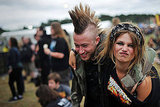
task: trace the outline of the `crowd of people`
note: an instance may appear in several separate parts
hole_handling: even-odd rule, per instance
[[[74,27],[73,40],[74,38],[75,49],[71,49],[69,39],[59,22],[53,22],[51,25],[51,35],[47,35],[45,30],[43,27],[39,27],[34,37],[37,43],[33,45],[29,38],[25,37],[22,38],[23,43],[19,47],[16,39],[11,37],[9,40],[10,51],[9,49],[8,63],[9,85],[13,96],[9,100],[9,102],[15,101],[23,99],[23,94],[25,91],[25,86],[24,82],[30,75],[31,79],[30,81],[35,83],[38,88],[35,93],[38,98],[38,100],[42,107],[80,107],[83,96],[85,98],[83,107],[156,107],[160,107],[160,82],[158,73],[153,64],[157,55],[156,51],[159,50],[159,42],[151,39],[148,44],[149,48],[145,46],[145,40],[140,28],[131,22],[122,22],[117,18],[112,19],[113,25],[110,29],[102,29],[99,24],[100,20],[95,16],[95,12],[91,10],[88,5],[83,6],[80,2],[80,5],[69,11],[70,16]],[[14,84],[15,80],[17,84],[17,93]],[[73,74],[73,79],[70,77],[71,70]],[[26,71],[25,75],[22,75],[22,70]],[[72,79],[72,86],[68,83]],[[41,76],[35,76],[36,73]],[[153,45],[157,45],[155,49]]]
[[[155,64],[156,62],[159,66],[160,64],[160,37],[159,39],[160,31],[160,30],[157,26],[157,30],[155,32],[155,37],[150,37],[147,45],[148,45],[148,47],[152,48],[156,51],[157,55],[157,57],[155,59]]]
[[[9,100],[9,102],[17,101],[18,100],[23,99],[23,94],[25,91],[25,86],[24,81],[29,79],[27,77],[31,78],[28,82],[32,82],[36,85],[34,86],[47,85],[51,90],[55,90],[58,93],[61,98],[66,98],[70,103],[71,97],[70,99],[71,91],[69,82],[71,79],[70,77],[71,73],[71,69],[69,65],[69,57],[70,47],[69,38],[61,27],[61,24],[58,22],[53,22],[51,25],[51,35],[47,35],[45,29],[42,27],[37,28],[37,31],[34,37],[37,42],[34,45],[31,41],[30,38],[26,37],[22,37],[22,42],[18,44],[18,42],[15,37],[14,39],[12,36],[9,40],[10,52],[9,50],[8,59],[9,85],[12,93],[12,97]],[[18,92],[16,92],[14,84],[16,80]],[[22,72],[24,69],[25,73],[23,75]],[[39,93],[38,96],[40,95]]]

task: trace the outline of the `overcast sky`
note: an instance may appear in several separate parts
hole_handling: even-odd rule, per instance
[[[23,27],[24,26],[34,25],[39,26],[42,22],[46,22],[50,19],[61,19],[70,18],[68,12],[69,10],[73,9],[74,6],[80,4],[78,3],[82,2],[82,4],[88,4],[91,8],[92,10],[96,11],[96,15],[104,14],[113,16],[123,14],[130,14],[134,13],[139,14],[143,13],[146,14],[160,14],[160,0],[0,0],[0,26],[4,29],[18,29]]]

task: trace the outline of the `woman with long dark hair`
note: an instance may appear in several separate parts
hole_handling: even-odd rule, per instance
[[[131,23],[127,22],[124,22],[117,25],[108,33],[107,37],[104,41],[100,47],[102,50],[98,55],[98,61],[101,62],[106,63],[106,60],[109,60],[108,55],[112,60],[111,64],[113,61],[116,67],[112,68],[108,69],[110,70],[104,68],[102,71],[104,74],[104,91],[107,99],[106,101],[108,106],[111,107],[159,107],[160,93],[159,95],[160,85],[159,77],[157,71],[153,65],[152,65],[154,61],[155,53],[152,48],[145,48],[145,42],[143,34],[142,34],[140,28],[135,25]],[[138,68],[140,69],[133,69],[139,67],[137,66],[142,66]]]
[[[20,99],[24,98],[22,97],[24,90],[24,81],[22,75],[22,65],[20,59],[20,53],[18,49],[18,43],[16,39],[16,38],[11,37],[9,40],[8,45],[9,43],[10,49],[8,55],[8,65],[9,81],[9,85],[11,90],[12,96],[9,100],[9,102],[16,101],[19,99]],[[16,82],[17,86],[17,91],[18,91],[17,93],[14,85],[14,82]]]

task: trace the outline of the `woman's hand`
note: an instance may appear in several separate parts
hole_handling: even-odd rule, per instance
[[[69,59],[69,64],[75,71],[76,67],[76,59],[75,54],[71,49]]]

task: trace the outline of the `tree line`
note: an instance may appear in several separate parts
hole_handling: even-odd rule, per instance
[[[156,16],[152,14],[137,14],[123,15],[123,14],[115,16],[105,15],[103,14],[99,16],[99,18],[101,21],[110,20],[111,22],[112,18],[117,17],[123,22],[126,21],[131,21],[135,23],[145,22],[143,23],[145,23],[149,21],[151,17],[152,18],[153,18]],[[72,23],[72,20],[67,18],[68,19],[60,20],[51,20],[51,19],[47,21],[49,22],[45,23],[41,23],[41,26],[48,26],[52,23],[50,22],[57,21],[61,23],[61,24]]]
[[[153,18],[156,16],[152,14],[133,14],[125,15],[123,14],[115,16],[105,15],[103,14],[99,16],[99,18],[101,21],[110,20],[111,21],[113,17],[118,17],[122,22],[127,21],[131,21],[135,23],[145,22],[143,23],[145,23],[149,21],[151,17],[152,18]],[[62,24],[72,23],[72,20],[68,18],[67,18],[63,20],[51,19],[46,22],[47,23],[42,22],[41,25],[41,26],[45,27],[46,26],[50,26],[50,24],[54,21],[60,22]],[[0,34],[3,32],[7,31],[1,28],[0,29]],[[26,29],[28,28],[24,26],[22,29]]]

